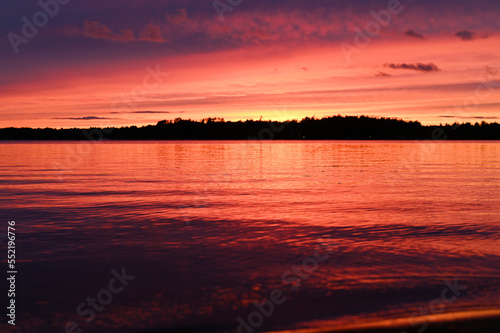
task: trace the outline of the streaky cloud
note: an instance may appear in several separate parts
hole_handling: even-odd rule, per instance
[[[103,120],[114,119],[112,118],[103,117],[91,116],[86,116],[84,117],[69,117],[63,118],[65,117],[59,118],[53,118],[51,119],[66,120]]]
[[[111,114],[162,114],[179,113],[185,113],[185,111],[178,111],[174,112],[168,111],[151,111],[147,110],[149,111],[138,111],[120,112],[111,112]]]
[[[418,71],[427,72],[434,72],[441,71],[441,70],[438,66],[433,63],[423,64],[425,63],[417,63],[411,64],[413,63],[406,64],[408,63],[403,63],[399,64],[389,63],[390,64],[385,64],[385,67],[393,69],[402,69]]]
[[[499,118],[497,117],[492,117],[476,116],[470,117],[456,116],[446,115],[442,115],[438,117],[441,118],[448,118],[465,119],[470,119],[487,120],[495,120]]]
[[[168,114],[173,112],[167,111],[133,111],[129,113],[136,114]]]

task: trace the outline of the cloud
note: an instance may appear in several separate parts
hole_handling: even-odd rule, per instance
[[[480,34],[472,31],[464,30],[456,33],[455,36],[460,38],[461,40],[466,41],[470,41],[475,40],[480,38],[485,39],[491,36],[491,31],[489,34],[488,32]]]
[[[173,113],[169,111],[133,111],[129,113],[138,114],[164,114]]]
[[[182,25],[190,24],[190,21],[188,17],[188,11],[185,9],[179,9],[178,11],[177,9],[177,15],[173,16],[172,16],[168,14],[166,16],[168,23],[174,25],[179,25],[184,26]]]
[[[424,39],[424,36],[421,34],[411,29],[408,29],[403,33],[407,36],[413,37],[415,38]]]
[[[65,27],[65,34],[71,36],[82,36],[90,38],[107,40],[117,42],[130,42],[141,41],[158,42],[162,43],[166,41],[162,36],[160,27],[151,23],[146,26],[142,31],[139,38],[135,38],[134,32],[130,29],[124,29],[117,33],[113,32],[109,27],[97,21],[84,20],[84,26],[83,30],[72,27]]]
[[[66,120],[105,120],[114,119],[112,118],[101,117],[93,116],[86,116],[84,117],[76,117],[58,118],[53,118],[51,119]]]
[[[400,64],[396,64],[390,63],[391,64],[386,64],[383,66],[393,69],[403,69],[419,71],[426,72],[432,72],[439,71],[442,69],[440,69],[433,63],[424,64],[422,63],[408,64],[404,63]]]
[[[97,21],[84,20],[84,27],[83,31],[81,35],[92,38],[126,42],[136,40],[132,30],[122,30],[117,34],[112,32],[110,28]]]
[[[140,36],[140,40],[147,41],[155,42],[159,42],[161,43],[166,41],[162,36],[160,26],[151,23],[146,26],[146,28],[141,32]]]
[[[375,76],[382,77],[390,77],[391,75],[387,73],[383,72],[377,72],[379,73],[375,74]]]
[[[121,114],[125,113],[130,114],[162,114],[179,113],[183,113],[186,111],[178,111],[174,112],[168,111],[131,111],[129,112],[111,112],[111,114]]]
[[[251,45],[268,46],[274,44],[294,46],[298,42],[316,43],[321,44],[332,42],[339,43],[343,41],[351,43],[356,33],[356,27],[363,26],[373,18],[369,10],[364,9],[378,6],[375,0],[338,1],[311,0],[307,1],[291,1],[279,0],[273,1],[255,0],[254,5],[242,10],[229,4],[230,8],[224,15],[225,20],[222,24],[210,1],[201,3],[195,0],[186,0],[151,2],[122,0],[134,4],[117,11],[112,9],[122,7],[117,4],[102,4],[103,8],[111,7],[98,17],[104,24],[90,20],[84,35],[90,38],[99,38],[119,42],[131,42],[140,41],[158,43],[168,43],[179,52],[206,52],[239,48]],[[446,11],[446,16],[439,20],[427,20],[423,23],[422,18],[432,6],[427,9],[427,5],[405,14],[405,20],[392,20],[391,27],[405,37],[419,40],[438,35],[443,31],[453,31],[451,38],[456,38],[453,34],[460,30],[498,30],[488,22],[496,22],[497,11],[489,10],[479,25],[472,19],[468,6],[455,5],[453,11]],[[81,18],[87,18],[91,15],[100,15],[98,11],[91,14],[85,12],[81,14]],[[483,7],[496,7],[485,0],[480,0],[485,2]],[[438,7],[449,8],[441,1]],[[140,9],[140,18],[135,11]]]
[[[465,41],[470,41],[478,38],[478,34],[474,32],[465,30],[455,33],[457,34],[454,35]]]
[[[477,116],[471,117],[457,116],[445,115],[441,115],[440,118],[448,118],[465,119],[470,119],[487,120],[495,120],[499,118],[497,117],[487,117]]]
[[[492,67],[488,66],[486,66],[485,69],[488,74],[492,75],[496,75],[500,72],[498,70],[494,70]]]

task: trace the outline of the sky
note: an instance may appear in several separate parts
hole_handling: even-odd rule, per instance
[[[281,120],[338,115],[362,115],[417,120],[425,124],[464,122],[500,122],[500,2],[493,0],[384,0],[299,0],[130,0],[110,1],[45,0],[37,1],[17,0],[0,3],[0,127],[53,127],[57,128],[146,125],[178,117],[196,119],[219,117],[228,120],[264,119]]]

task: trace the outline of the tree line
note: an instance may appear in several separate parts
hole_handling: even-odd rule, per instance
[[[307,117],[301,120],[295,120],[279,122],[275,121],[252,120],[240,121],[226,121],[222,118],[206,118],[200,121],[177,118],[173,120],[163,120],[154,125],[138,127],[134,126],[125,127],[56,129],[52,128],[0,128],[0,140],[250,140],[381,140],[500,140],[500,123],[456,123],[452,125],[423,125],[417,121],[408,121],[392,118],[381,118],[362,116],[340,116],[324,117],[324,118]]]

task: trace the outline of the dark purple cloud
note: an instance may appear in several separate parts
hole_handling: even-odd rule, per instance
[[[408,64],[404,63],[398,64],[391,63],[383,65],[385,66],[385,67],[393,69],[402,69],[419,71],[426,72],[433,72],[440,71],[440,69],[433,63],[423,64],[425,63],[410,63]]]
[[[181,113],[185,113],[185,111],[177,111],[173,112],[169,111],[132,111],[128,112],[111,112],[111,114],[160,114]]]
[[[86,116],[84,117],[76,117],[58,118],[53,118],[51,119],[66,120],[103,120],[114,119],[112,118],[101,117],[93,116]]]
[[[129,113],[138,114],[166,114],[171,113],[173,112],[167,111],[133,111]],[[178,113],[179,113],[179,111],[175,112]]]
[[[404,33],[406,36],[422,39],[425,37],[423,35],[419,33],[414,30],[410,29],[406,29]]]
[[[470,41],[478,39],[485,39],[491,36],[491,32],[476,33],[476,32],[465,30],[456,33],[455,36],[459,38],[464,41]]]
[[[136,38],[132,29],[123,29],[118,32],[114,32],[107,26],[97,21],[84,20],[84,26],[82,30],[72,27],[66,27],[65,32],[68,36],[81,36],[98,39],[103,39],[111,41],[120,42],[148,41],[161,43],[166,41],[162,36],[160,26],[149,23],[139,34],[139,38]]]
[[[452,118],[463,119],[467,119],[490,120],[495,120],[499,118],[497,117],[488,117],[476,116],[472,117],[456,116],[447,115],[438,116],[441,118]]]
[[[478,38],[478,34],[474,32],[465,30],[455,33],[457,34],[454,35],[465,41],[470,41],[475,39]]]

